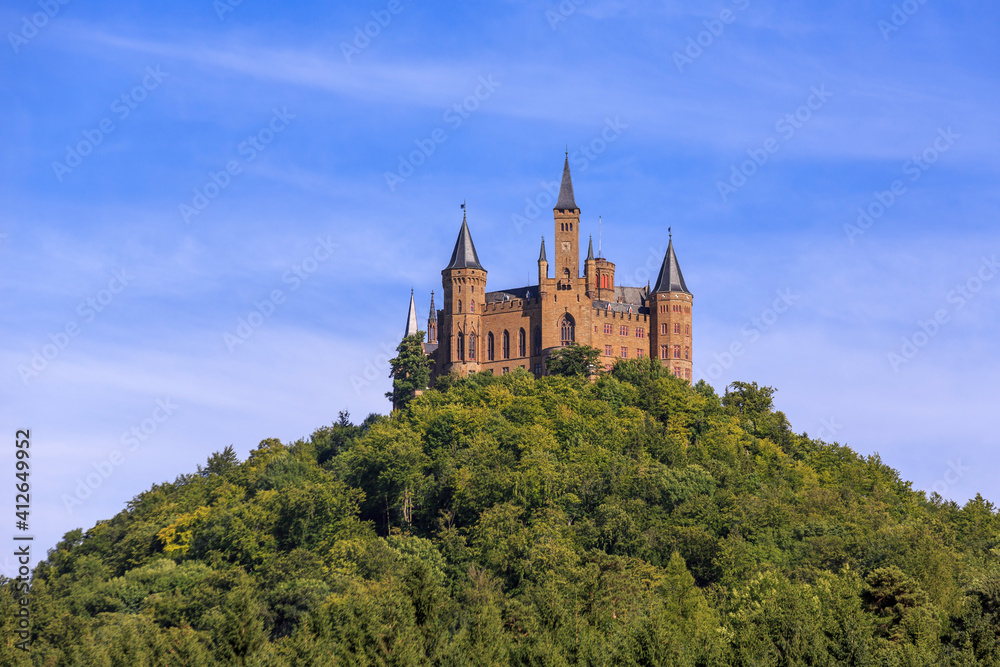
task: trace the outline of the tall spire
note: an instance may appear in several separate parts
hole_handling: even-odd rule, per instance
[[[568,150],[567,152],[558,199],[554,209],[571,210],[578,208],[575,201],[568,160]]]
[[[595,258],[593,249],[592,236],[591,236],[589,240],[588,255],[587,254],[586,260],[594,260]]]
[[[672,232],[668,247],[656,282],[652,288],[652,293],[671,292],[681,292],[691,294],[687,288],[676,257],[672,243]]]
[[[467,223],[464,211],[464,203],[463,205],[463,220],[459,235],[456,242],[451,259],[445,270],[451,269],[468,268],[485,270],[482,266],[477,255]]]
[[[414,335],[418,332],[417,322],[415,309],[414,294],[411,288],[411,297],[410,301],[406,327],[404,337]]]
[[[541,243],[540,255],[539,256],[538,261],[547,261],[545,245],[544,240],[544,236],[542,236]]]
[[[433,319],[436,318],[436,313],[434,297],[434,292],[432,289],[431,293],[430,308],[429,314],[429,318]]]

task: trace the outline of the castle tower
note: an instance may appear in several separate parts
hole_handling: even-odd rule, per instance
[[[538,274],[539,286],[542,286],[544,282],[548,277],[548,265],[544,240],[542,236],[540,254],[538,260]]]
[[[555,249],[554,278],[557,282],[559,290],[571,289],[580,276],[579,265],[579,224],[580,212],[575,202],[567,152],[558,199],[554,208],[555,228]]]
[[[479,370],[483,349],[481,320],[485,305],[485,293],[487,273],[480,263],[464,213],[463,222],[449,263],[442,273],[444,301],[439,334],[439,363],[443,366],[441,373],[455,371],[462,375]]]
[[[434,294],[433,289],[431,293],[430,308],[427,327],[427,343],[436,345],[438,343],[437,328],[437,315],[435,307]]]
[[[667,250],[656,283],[652,286],[648,299],[650,314],[650,354],[655,356],[675,375],[691,382],[693,357],[692,340],[692,309],[693,295],[687,288],[674,251],[671,235]]]

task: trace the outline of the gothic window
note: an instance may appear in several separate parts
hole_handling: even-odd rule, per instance
[[[640,359],[644,357],[644,350],[641,348],[637,348],[636,353],[637,358],[641,358]]]
[[[685,335],[690,336],[691,331],[689,330],[691,329],[690,325],[686,325],[685,328]]]
[[[502,355],[503,359],[510,359],[510,337],[509,332],[505,330],[502,337]]]
[[[668,346],[664,345],[660,347],[660,358],[663,359],[668,359]]]
[[[540,326],[536,326],[534,330],[534,354],[539,355],[542,351],[542,334]]]
[[[635,330],[635,334],[637,338],[644,338],[644,328],[638,326]]]
[[[679,345],[675,345],[674,348],[674,358],[679,359],[681,355],[681,348]]]
[[[621,349],[621,358],[626,359],[628,358],[628,349],[626,346],[622,346]]]
[[[490,332],[487,339],[487,357],[488,361],[494,361],[495,357],[494,338],[494,333]]]
[[[674,334],[680,334],[681,332],[681,327],[680,323],[675,323],[674,326]]]
[[[470,313],[475,313],[475,303],[472,299],[471,301],[470,299],[469,306]]]
[[[661,334],[666,335],[668,332],[668,325],[667,323],[663,323],[662,325],[661,323]]]
[[[601,284],[600,287],[605,289],[609,288],[609,276],[605,274],[604,274],[600,276],[601,280]]]
[[[540,376],[542,371],[541,365],[540,363],[536,363],[535,365],[534,363],[534,373],[536,376]]]
[[[684,353],[684,359],[688,360],[689,358],[690,360],[690,348],[686,347],[685,346]]]
[[[611,345],[605,345],[605,356],[610,356],[613,354]]]
[[[605,323],[604,326],[604,334],[612,334],[613,330],[613,325],[610,323]]]
[[[465,356],[465,340],[464,336],[460,333],[456,338],[457,349],[456,352],[456,360],[460,361],[464,360]]]
[[[680,367],[675,367],[674,370],[674,375],[679,378],[682,375]]]
[[[476,338],[475,334],[470,334],[468,344],[468,357],[471,361],[476,359]]]
[[[521,357],[527,356],[526,353],[526,334],[525,329],[521,328],[518,335],[518,356]]]
[[[461,300],[458,300],[457,305],[457,311],[458,313],[462,313],[462,304]]]
[[[575,341],[575,328],[574,321],[570,315],[566,314],[563,317],[560,323],[561,337],[561,342],[563,346],[569,345]]]
[[[627,336],[628,334],[628,327],[625,325],[620,325],[620,335],[623,336]]]

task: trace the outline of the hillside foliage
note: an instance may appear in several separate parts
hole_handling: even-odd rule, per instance
[[[475,374],[419,396],[389,417],[373,415],[357,426],[342,412],[336,422],[293,444],[267,438],[241,463],[230,448],[211,457],[205,468],[139,494],[120,514],[86,531],[71,531],[35,570],[32,594],[33,644],[29,655],[13,648],[11,582],[0,584],[1,664],[70,666],[241,665],[1000,665],[1000,519],[994,506],[979,496],[962,506],[916,491],[877,456],[860,456],[848,448],[796,434],[773,402],[774,389],[738,382],[722,398],[704,382],[693,386],[665,374],[655,361],[621,362],[593,383],[583,378]]]

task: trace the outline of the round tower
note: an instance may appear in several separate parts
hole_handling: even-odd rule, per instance
[[[692,317],[693,295],[687,288],[673,248],[672,235],[656,282],[647,298],[650,311],[650,355],[656,358],[676,376],[691,382],[693,362],[692,331]]]
[[[463,221],[450,262],[442,272],[443,300],[443,314],[438,335],[438,366],[442,373],[455,372],[464,375],[480,370],[483,350],[481,321],[485,305],[487,273],[479,261],[464,214]]]

